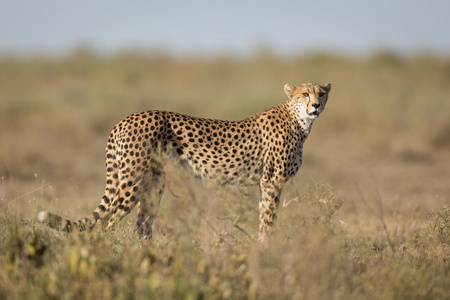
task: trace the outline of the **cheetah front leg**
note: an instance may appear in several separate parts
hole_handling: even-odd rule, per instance
[[[159,205],[164,191],[165,185],[165,173],[162,171],[156,171],[153,175],[148,182],[148,187],[146,187],[141,199],[138,205],[138,213],[137,217],[136,224],[137,231],[141,238],[148,239],[152,238],[152,226],[153,222],[156,217],[158,210]]]
[[[280,202],[280,196],[283,185],[283,183],[268,181],[261,180],[260,184],[260,188],[261,196],[259,204],[259,217],[260,221],[258,242],[267,243],[268,235],[271,229],[276,218],[276,212]]]

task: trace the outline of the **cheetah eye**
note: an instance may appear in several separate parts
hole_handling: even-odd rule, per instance
[[[308,97],[310,95],[308,93],[304,93],[302,94],[304,97]]]
[[[325,93],[321,92],[320,94],[319,92],[319,97],[321,97],[325,96]]]

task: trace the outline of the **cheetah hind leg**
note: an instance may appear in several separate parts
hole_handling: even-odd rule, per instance
[[[150,239],[152,236],[152,224],[156,217],[159,205],[164,191],[165,185],[165,172],[157,170],[153,175],[150,181],[147,181],[144,185],[144,192],[141,199],[138,204],[138,213],[136,223],[136,228],[138,233],[141,238],[146,239]]]
[[[158,169],[154,171],[148,171],[133,184],[126,184],[119,189],[116,199],[108,209],[107,213],[98,221],[103,224],[108,223],[106,229],[112,228],[116,222],[121,220],[132,211],[135,206],[138,206],[138,214],[136,224],[137,231],[140,237],[147,239],[151,238],[152,232],[151,226],[156,216],[160,200],[165,186],[164,181],[165,177],[163,172]]]

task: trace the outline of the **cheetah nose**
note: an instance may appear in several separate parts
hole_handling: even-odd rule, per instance
[[[313,103],[312,106],[317,109],[318,108],[320,107],[320,103]]]

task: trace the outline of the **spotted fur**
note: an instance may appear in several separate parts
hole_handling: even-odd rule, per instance
[[[108,228],[128,214],[136,205],[138,209],[136,228],[141,237],[149,239],[152,235],[152,227],[164,189],[164,165],[157,157],[163,152],[169,153],[188,163],[196,174],[207,180],[211,179],[221,184],[250,185],[259,184],[261,195],[259,206],[259,237],[265,239],[275,220],[281,192],[284,184],[297,173],[302,163],[303,144],[308,136],[313,122],[324,109],[332,84],[322,85],[307,83],[297,87],[287,84],[284,87],[288,100],[264,112],[253,115],[241,121],[227,121],[193,117],[174,112],[158,111],[149,111],[132,114],[121,121],[111,130],[106,149],[106,187],[101,202],[90,216],[76,221],[66,220],[49,212],[43,211],[38,213],[37,219],[55,229],[70,232],[75,228],[82,230],[91,229],[97,224],[106,224]]]

